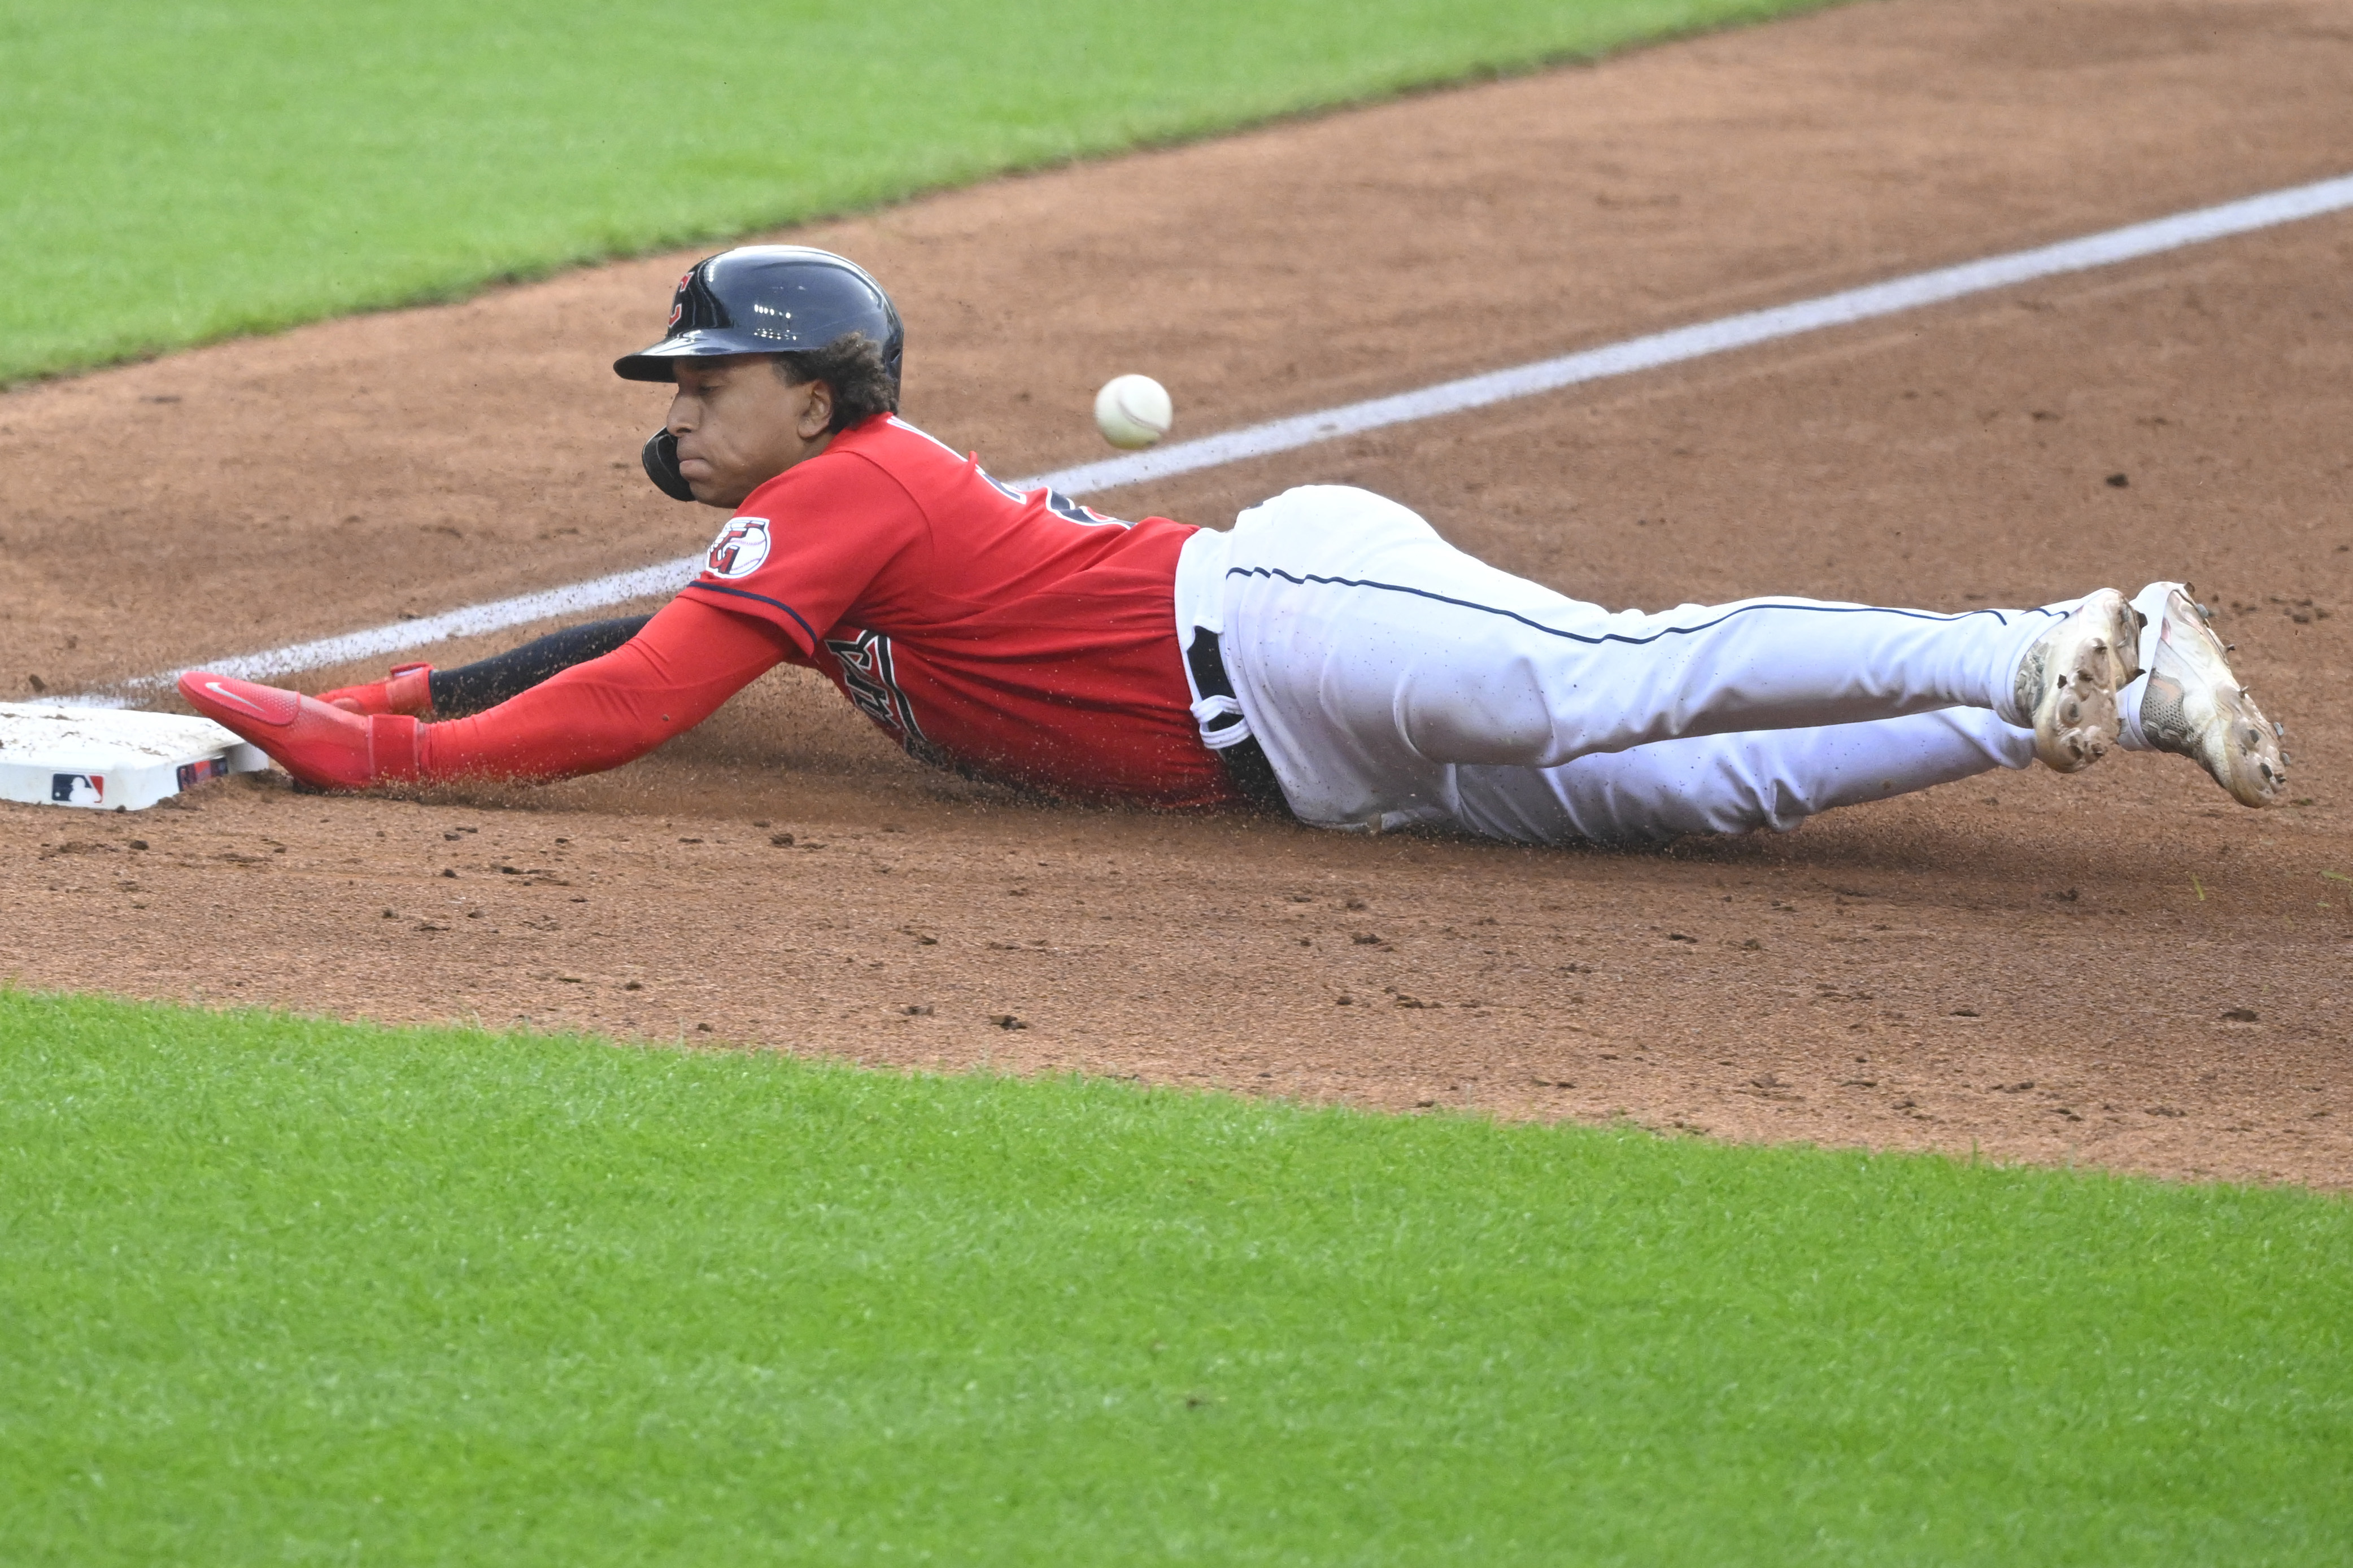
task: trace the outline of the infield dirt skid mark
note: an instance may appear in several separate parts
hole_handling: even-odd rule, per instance
[[[779,675],[661,755],[605,779],[433,802],[320,801],[259,785],[209,791],[193,811],[102,820],[26,808],[0,817],[15,894],[0,968],[26,982],[417,1018],[467,1016],[832,1051],[879,1063],[1067,1067],[1396,1107],[1466,1104],[1514,1115],[1633,1116],[1657,1126],[2345,1184],[2353,1173],[2344,1014],[2353,848],[2334,781],[2343,770],[2347,587],[2345,219],[2331,219],[1921,316],[1108,498],[1215,523],[1281,483],[1348,479],[1400,495],[1474,551],[1596,599],[1651,605],[1768,589],[1961,607],[2179,572],[2200,560],[2258,690],[2290,720],[2302,808],[2243,814],[2175,759],[2117,758],[2084,780],[2005,774],[1759,837],[1639,856],[1326,837],[1281,824],[1038,807],[915,770],[811,681]],[[875,265],[907,308],[913,416],[1011,474],[1093,455],[1086,400],[1109,373],[1145,368],[1176,390],[1181,434],[1215,429],[2342,172],[2353,46],[2327,7],[1896,5],[1829,13],[1563,72],[976,190],[810,233]],[[656,395],[611,380],[605,363],[642,340],[681,260],[664,257],[441,310],[333,323],[0,398],[13,679],[90,682],[678,555],[708,527],[643,487],[633,452]],[[113,419],[153,438],[153,461],[128,477],[92,463],[78,433]],[[37,857],[64,839],[151,842],[153,848]],[[91,587],[90,541],[131,541]]]

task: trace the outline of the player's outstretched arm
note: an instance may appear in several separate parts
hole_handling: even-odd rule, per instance
[[[450,669],[438,669],[424,661],[396,666],[385,679],[322,691],[319,700],[358,714],[406,714],[427,720],[461,718],[482,712],[541,683],[567,668],[609,654],[628,642],[648,625],[650,616],[606,619],[562,629],[501,653]]]
[[[198,710],[263,749],[297,778],[319,787],[351,791],[378,784],[480,779],[538,781],[602,771],[633,759],[702,721],[785,656],[788,644],[765,624],[681,597],[653,617],[637,637],[612,653],[565,670],[512,700],[472,718],[429,725],[404,714],[356,714],[316,699],[200,670],[181,678],[180,691]]]

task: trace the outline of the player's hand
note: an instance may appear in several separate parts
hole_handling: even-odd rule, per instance
[[[386,679],[322,692],[319,700],[350,712],[365,715],[405,714],[428,720],[434,716],[430,682],[433,668],[428,662],[395,666]]]
[[[413,781],[420,777],[421,724],[411,715],[362,715],[295,692],[198,670],[180,677],[179,691],[198,711],[262,749],[300,781],[327,790],[355,790],[379,783]]]

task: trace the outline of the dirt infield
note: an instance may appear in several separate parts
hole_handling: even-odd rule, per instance
[[[1283,822],[1041,807],[917,770],[812,680],[780,671],[699,731],[619,773],[537,791],[340,801],[238,783],[133,817],[0,806],[9,893],[0,975],[30,985],[782,1046],[882,1064],[1065,1068],[1394,1108],[1438,1106],[2203,1175],[2353,1184],[2353,819],[2343,787],[2353,618],[2353,219],[2334,217],[1804,341],[1094,499],[1213,524],[1288,482],[1358,482],[1407,500],[1467,549],[1589,599],[1650,605],[1770,591],[1957,608],[2189,574],[2219,608],[2251,683],[2290,724],[2298,805],[2257,816],[2174,758],[2119,757],[2083,779],[2009,773],[1758,837],[1633,855],[1321,835]],[[804,232],[880,272],[910,321],[910,416],[1009,475],[1100,455],[1085,415],[1093,386],[1122,369],[1161,375],[1192,435],[2218,201],[2353,168],[2353,27],[2338,5],[1890,2],[990,187]],[[715,514],[662,500],[635,469],[660,396],[605,369],[654,329],[681,257],[658,258],[438,309],[346,321],[0,396],[0,694],[57,691],[667,559],[701,543]]]

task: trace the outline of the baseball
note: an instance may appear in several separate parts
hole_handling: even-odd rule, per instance
[[[1095,420],[1103,437],[1113,447],[1132,450],[1151,447],[1168,432],[1173,420],[1173,405],[1168,393],[1156,380],[1138,373],[1118,375],[1101,387],[1095,401]]]

